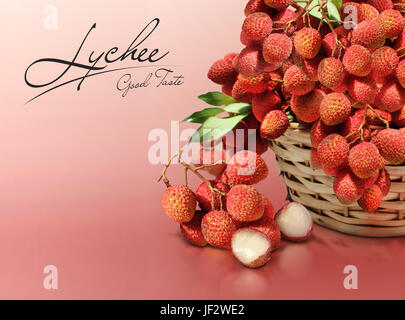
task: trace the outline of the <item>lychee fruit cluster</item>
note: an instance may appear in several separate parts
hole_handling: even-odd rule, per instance
[[[329,18],[327,7],[322,5],[323,18],[322,22],[293,1],[285,0],[250,0],[245,9],[246,18],[242,26],[241,39],[245,48],[238,54],[229,55],[213,64],[208,75],[211,80],[222,85],[224,93],[228,92],[236,101],[251,103],[252,113],[258,122],[257,126],[261,139],[277,139],[287,131],[291,120],[311,126],[311,137],[312,141],[311,164],[313,169],[323,169],[326,174],[334,177],[334,192],[343,205],[351,205],[355,203],[367,212],[376,212],[390,189],[390,178],[385,165],[405,165],[405,10],[401,1],[382,0],[367,0],[345,1],[339,9],[341,20]],[[346,9],[350,5],[352,14],[357,14],[357,20],[349,21]]]

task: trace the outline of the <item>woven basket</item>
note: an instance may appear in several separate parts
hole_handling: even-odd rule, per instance
[[[309,128],[293,123],[283,137],[270,141],[270,146],[277,158],[282,178],[286,185],[293,201],[300,203],[307,207],[317,224],[347,234],[368,237],[392,237],[405,236],[405,166],[386,166],[391,176],[392,184],[390,192],[385,198],[378,211],[372,214],[364,212],[357,204],[346,206],[340,203],[333,192],[333,177],[329,177],[321,170],[313,170],[310,166],[310,156],[311,144]]]

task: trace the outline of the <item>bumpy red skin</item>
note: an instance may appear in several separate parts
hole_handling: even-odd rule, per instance
[[[268,139],[270,140],[278,138],[286,132],[289,126],[289,120],[283,111],[279,110],[272,110],[267,114],[262,123],[260,129],[260,134],[264,139]]]
[[[207,242],[211,245],[215,247],[226,249],[231,249],[231,241],[233,233],[237,230],[236,224],[232,218],[227,212],[223,211],[211,211],[203,217],[201,225],[202,232]]]
[[[402,15],[399,11],[390,9],[382,11],[378,19],[378,21],[380,25],[385,38],[394,38],[398,36],[403,32],[404,24],[404,19]]]
[[[284,87],[289,93],[297,95],[303,95],[308,93],[313,90],[315,86],[315,82],[310,79],[301,69],[294,65],[292,65],[285,73],[283,78],[284,82]]]
[[[378,177],[376,181],[375,180],[375,185],[377,185],[379,187],[382,192],[384,198],[389,192],[391,187],[391,180],[390,175],[386,169],[382,169],[380,172]]]
[[[362,118],[356,116],[352,116],[347,119],[343,124],[342,128],[341,133],[347,139],[348,143],[352,146],[359,144],[362,140],[361,139],[361,134],[360,130],[359,130],[362,124],[363,120]],[[363,127],[363,140],[366,141],[370,141],[371,135],[370,129],[369,128],[367,124],[366,123]]]
[[[327,56],[331,57],[333,54],[333,57],[337,58],[343,54],[345,49],[344,49],[340,43],[336,44],[335,37],[335,35],[331,32],[330,31],[322,40],[322,45],[325,52]],[[347,47],[349,46],[349,43],[347,39],[347,35],[342,36],[338,35],[338,39]],[[334,50],[334,55],[333,53]]]
[[[378,210],[378,209],[382,202],[383,197],[382,192],[378,186],[374,185],[373,186],[365,191],[363,195],[359,200],[358,203],[361,208],[366,212],[371,213],[373,213]]]
[[[271,240],[271,243],[272,251],[276,251],[280,246],[281,238],[281,233],[279,228],[277,224],[274,219],[269,217],[270,216],[263,216],[262,218],[254,222],[248,224],[248,227],[262,232],[263,233]]]
[[[351,149],[349,156],[349,165],[352,170],[359,178],[363,179],[367,179],[374,175],[376,171],[380,170],[380,156],[379,152],[377,148],[373,143],[367,142],[362,142]]]
[[[392,116],[393,119],[392,120],[394,124],[401,128],[404,127],[405,127],[405,104],[401,109],[395,112]]]
[[[265,74],[263,74],[253,77],[246,77],[241,74],[238,75],[238,80],[243,89],[244,89],[248,92],[254,94],[258,94],[266,91],[267,89],[267,82]]]
[[[367,0],[368,3],[376,8],[379,12],[383,12],[384,10],[391,9],[393,8],[393,4],[392,0]]]
[[[378,107],[391,113],[400,110],[404,103],[405,91],[399,83],[394,79],[388,81],[380,88],[379,88],[375,99],[375,103]]]
[[[343,57],[343,64],[346,70],[351,74],[357,76],[362,76],[360,77],[366,76],[371,73],[372,67],[372,58],[371,54],[365,47],[358,45],[352,45],[346,49],[345,53]]]
[[[232,187],[239,184],[245,184],[250,185],[255,184],[265,179],[268,175],[268,168],[264,160],[257,154],[251,151],[244,150],[237,153],[233,156],[224,172],[226,179],[225,183]]]
[[[335,178],[333,189],[338,199],[342,204],[349,205],[359,200],[365,190],[362,181],[353,173],[349,169],[342,170]]]
[[[313,170],[317,170],[322,168],[319,158],[318,153],[316,148],[312,148],[311,151],[311,157],[310,159],[311,167]]]
[[[238,101],[241,102],[251,103],[253,98],[253,94],[246,91],[242,86],[240,82],[240,81],[237,80],[234,84],[232,90],[232,97]]]
[[[273,33],[267,37],[264,41],[263,46],[263,54],[264,60],[268,63],[272,64],[276,64],[284,62],[291,54],[293,45],[290,37],[284,34],[278,33]]]
[[[195,192],[196,198],[198,202],[200,207],[203,211],[208,212],[214,210],[220,210],[222,201],[222,206],[223,210],[226,210],[226,195],[225,197],[221,195],[217,192],[215,194],[215,200],[214,202],[215,208],[212,208],[212,193],[207,183],[202,182],[197,188]],[[223,183],[220,182],[210,181],[213,188],[217,189],[225,193],[229,192],[229,187]]]
[[[399,64],[397,69],[396,72],[396,76],[398,81],[404,89],[405,87],[405,60],[402,60]],[[405,48],[405,43],[404,46]]]
[[[349,99],[342,93],[331,93],[327,95],[322,101],[320,107],[320,118],[325,125],[334,126],[343,123],[350,116],[351,112],[351,104]]]
[[[245,222],[250,222],[255,221],[259,219],[263,216],[264,212],[264,205],[263,201],[262,196],[256,189],[251,186],[247,185],[237,185],[232,188],[229,192],[227,196],[227,208],[229,213],[236,221]]]
[[[392,117],[390,113],[382,110],[376,109],[372,110],[368,109],[367,112],[366,120],[369,125],[381,126],[385,126],[384,122],[379,119],[379,118],[375,113],[375,112],[379,114],[378,115],[389,123],[391,123],[392,119]],[[355,116],[362,118],[363,118],[364,113],[364,109],[362,109],[355,112]]]
[[[345,78],[344,66],[341,61],[333,57],[329,57],[322,60],[318,68],[318,78],[321,83],[328,88],[333,90],[341,86]]]
[[[295,12],[287,8],[285,8],[277,13],[273,18],[274,24],[279,28],[283,30],[285,30],[288,22],[294,19],[296,15]],[[288,35],[286,36],[290,36],[294,33],[295,28],[293,24],[292,23],[286,33]],[[273,30],[273,32],[283,32],[277,30]]]
[[[263,255],[259,257],[255,260],[249,263],[244,263],[238,259],[237,258],[235,254],[234,256],[235,258],[246,267],[254,269],[261,267],[267,263],[271,258],[271,254],[272,250],[271,240],[269,238],[270,244],[270,245],[268,249]],[[238,233],[251,229],[250,227],[245,227],[247,228],[241,228],[234,233],[234,236],[237,236]],[[266,234],[265,234],[259,230],[253,229],[254,230],[261,233],[268,238]],[[233,252],[233,247],[232,250]]]
[[[322,39],[320,34],[317,30],[312,28],[304,27],[295,34],[294,39],[294,46],[298,54],[304,58],[308,59],[312,59],[317,55],[321,48],[322,44]]]
[[[320,106],[322,101],[326,95],[321,89],[315,89],[305,95],[293,95],[291,101],[291,108],[294,113],[299,120],[307,123],[311,123],[319,119],[320,115]]]
[[[377,91],[377,86],[375,80],[370,76],[368,77],[352,77],[349,79],[348,92],[351,98],[360,103],[365,104],[370,104],[374,103],[376,97]]]
[[[263,12],[256,12],[258,13],[253,13],[248,16],[243,23],[242,30],[247,36],[250,40],[259,41],[264,39],[271,34],[272,30],[272,24],[273,24],[272,20],[268,14]]]
[[[268,198],[263,195],[262,194],[262,198],[264,206],[264,212],[263,216],[266,216],[270,218],[270,219],[274,219],[274,217],[275,213],[274,208],[272,204]]]
[[[403,31],[394,42],[393,47],[397,52],[398,56],[405,54],[405,34]]]
[[[238,57],[237,64],[238,69],[241,74],[247,77],[253,77],[259,75],[263,72],[264,61],[262,57],[262,52],[256,47],[247,47],[242,50]]]
[[[370,49],[375,49],[383,46],[385,41],[385,37],[382,31],[378,22],[374,20],[366,20],[359,23],[356,28],[352,31],[350,40],[352,45],[360,45]]]
[[[311,130],[311,137],[312,147],[317,149],[321,141],[329,135],[338,132],[337,128],[333,126],[328,126],[324,124],[321,120],[318,120],[312,125]]]
[[[402,164],[405,160],[405,136],[399,130],[393,129],[388,128],[380,131],[377,135],[373,141],[377,147],[384,159],[393,164],[397,165]]]
[[[260,12],[268,12],[269,8],[264,2],[264,0],[250,0],[247,4],[244,11],[246,17],[253,13]]]
[[[204,237],[201,228],[201,222],[204,216],[204,214],[200,212],[196,212],[193,218],[190,222],[180,224],[180,229],[182,234],[187,241],[196,246],[203,247],[207,245],[207,242]]]
[[[191,221],[194,215],[196,207],[196,198],[193,192],[189,188],[185,186],[180,185],[169,187],[165,192],[161,200],[161,204],[164,211],[169,217],[176,221],[180,223],[187,222]]]
[[[288,7],[288,6],[293,4],[293,1],[291,0],[264,0],[265,3],[270,7],[276,9],[283,9]]]
[[[209,70],[208,75],[207,75],[210,80],[217,84],[221,84],[221,85],[234,82],[236,78],[237,74],[236,70],[233,67],[232,62],[233,61],[229,60],[222,59],[215,62],[214,63]]]
[[[361,179],[362,184],[365,190],[368,189],[374,185],[377,180],[377,179],[379,176],[379,172],[377,171],[374,175],[367,179]]]
[[[309,239],[311,236],[313,229],[313,221],[311,221],[311,224],[309,229],[308,230],[307,234],[301,237],[295,237],[289,236],[284,233],[281,232],[281,230],[280,229],[281,234],[282,238],[288,241],[295,242],[303,242]],[[283,213],[288,207],[288,206],[292,203],[288,202],[276,213],[275,218],[275,222],[276,220],[279,215],[283,214]]]
[[[252,101],[252,112],[257,120],[262,123],[267,114],[271,111],[277,109],[281,106],[281,100],[280,95],[275,91],[271,91],[269,90],[261,94],[255,95]]]
[[[329,168],[333,168],[338,167],[346,163],[349,153],[350,149],[349,145],[344,137],[340,135],[336,134],[331,134],[321,141],[318,147],[318,155],[322,166]]]
[[[397,68],[399,63],[399,58],[396,52],[393,48],[386,46],[380,48],[373,52],[372,56],[373,66],[373,73],[378,75],[380,77],[385,77],[393,74]]]
[[[359,23],[365,20],[373,20],[377,19],[379,15],[379,11],[373,6],[369,4],[363,3],[359,5],[358,10],[358,23]]]

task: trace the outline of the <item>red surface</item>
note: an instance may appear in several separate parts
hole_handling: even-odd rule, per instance
[[[152,129],[162,128],[169,132],[171,120],[179,120],[205,106],[195,98],[202,92],[219,89],[205,78],[210,64],[230,51],[240,51],[239,35],[245,1],[153,1],[119,0],[113,1],[87,0],[73,6],[72,1],[57,1],[60,28],[48,31],[43,28],[44,7],[49,1],[25,1],[8,1],[2,8],[2,19],[7,31],[2,33],[2,102],[0,106],[0,298],[60,299],[65,298],[156,299],[323,298],[405,298],[403,287],[403,268],[405,260],[404,239],[383,240],[354,238],[316,227],[313,238],[305,244],[284,243],[267,266],[258,270],[248,270],[237,263],[229,252],[210,248],[201,249],[190,246],[180,237],[178,225],[167,218],[160,208],[160,198],[165,186],[156,182],[163,167],[149,163],[148,152],[151,144],[147,137]],[[23,75],[27,65],[42,57],[71,58],[82,38],[92,24],[97,21],[97,28],[84,49],[81,61],[93,50],[106,50],[115,45],[125,48],[146,23],[158,16],[163,22],[147,46],[171,50],[164,63],[181,66],[175,69],[185,76],[185,85],[175,88],[148,88],[133,92],[123,99],[114,87],[121,73],[86,80],[79,93],[74,86],[65,86],[28,105],[23,103],[39,91],[24,85]],[[276,170],[272,153],[268,152],[265,158],[270,167],[270,177],[257,188],[270,198],[277,210],[283,204],[286,193]],[[343,267],[349,263],[359,267],[359,291],[348,291],[343,288]],[[59,290],[45,290],[43,286],[45,265],[56,265],[59,272]],[[182,182],[183,172],[178,168],[168,173],[175,184]],[[37,74],[43,79],[59,71],[48,67]],[[145,77],[143,73],[136,73],[137,78]]]

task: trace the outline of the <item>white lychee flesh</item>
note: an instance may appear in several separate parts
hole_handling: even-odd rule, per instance
[[[309,238],[313,228],[313,221],[311,216],[307,209],[301,204],[292,202],[287,205],[277,213],[276,221],[284,238],[293,241],[304,241]]]
[[[271,242],[267,236],[263,233],[257,230],[247,228],[243,228],[235,232],[232,238],[231,247],[232,245],[232,251],[237,260],[239,261],[244,265],[251,268],[257,268],[262,266],[270,260],[271,254]]]

